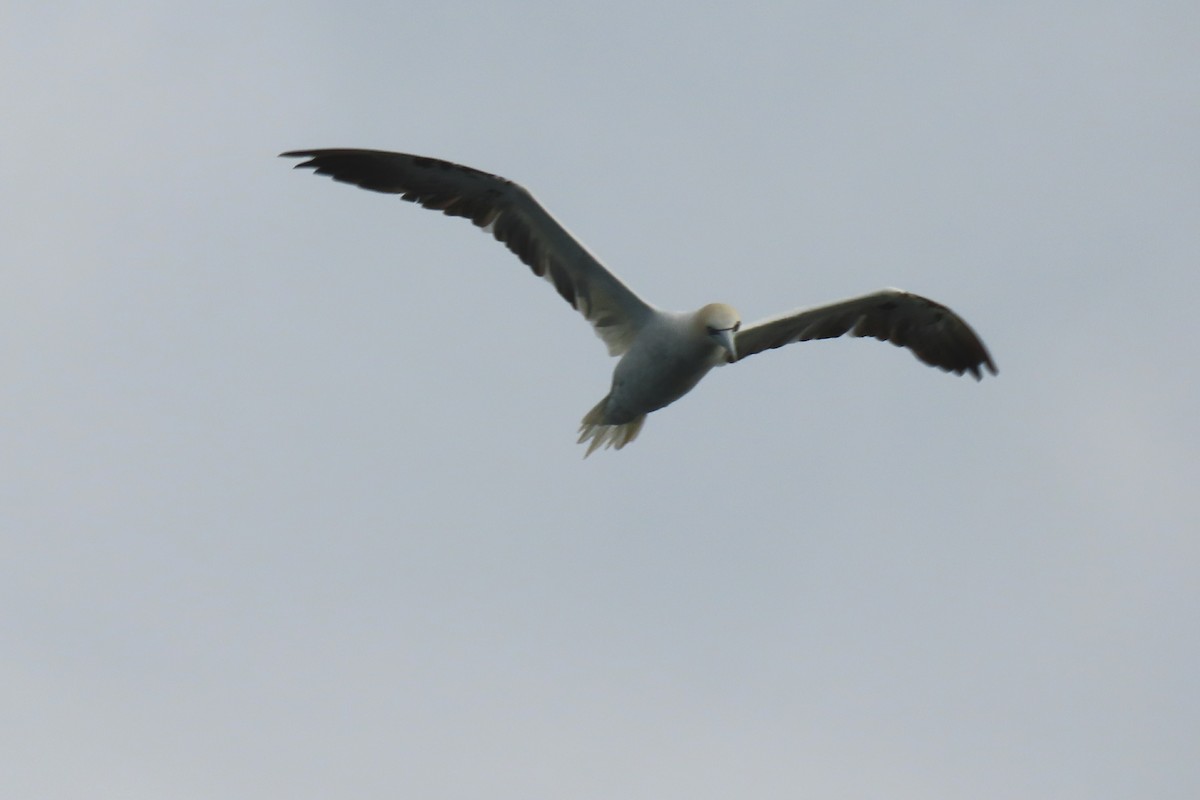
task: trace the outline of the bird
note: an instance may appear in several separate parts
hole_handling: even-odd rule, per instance
[[[820,306],[793,311],[743,326],[739,312],[726,303],[710,303],[692,312],[664,311],[642,299],[601,263],[521,185],[500,176],[441,159],[381,150],[336,148],[286,151],[280,157],[305,159],[293,166],[371,191],[390,194],[453,217],[464,217],[502,243],[537,275],[548,281],[592,326],[612,357],[618,357],[608,394],[582,417],[577,443],[586,445],[585,459],[600,447],[620,450],[638,437],[648,414],[672,404],[693,389],[710,370],[789,343],[844,336],[871,337],[907,348],[923,363],[959,375],[970,373],[978,382],[985,367],[993,376],[999,373],[983,342],[965,321],[948,307],[920,295],[890,288]]]

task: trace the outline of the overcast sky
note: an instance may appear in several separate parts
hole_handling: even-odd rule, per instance
[[[831,3],[439,3],[15,3],[2,14],[0,382],[0,796],[123,800],[901,798],[1191,799],[1200,795],[1200,380],[1194,321],[1200,304],[1200,7],[1195,2]],[[888,344],[851,339],[791,346],[715,372],[681,402],[651,416],[634,445],[581,459],[577,421],[606,393],[613,363],[584,321],[508,252],[464,222],[290,169],[278,151],[333,146],[389,148],[455,160],[520,181],[647,301],[676,310],[729,301],[749,320],[894,285],[950,304],[983,336],[1002,372],[979,383],[937,372]]]

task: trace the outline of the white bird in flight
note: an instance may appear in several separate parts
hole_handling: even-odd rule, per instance
[[[998,372],[985,346],[967,323],[950,309],[926,298],[893,288],[823,306],[791,312],[743,327],[738,312],[729,305],[713,302],[693,312],[667,312],[650,305],[629,289],[543,208],[526,189],[504,178],[444,160],[392,152],[361,149],[319,149],[284,152],[281,156],[308,159],[294,166],[369,190],[393,194],[451,216],[466,217],[500,241],[535,273],[552,283],[560,295],[590,322],[612,356],[623,356],[614,369],[610,392],[583,417],[578,441],[588,445],[585,457],[600,447],[620,449],[637,437],[648,414],[681,399],[714,367],[793,342],[843,336],[868,336],[910,349],[922,362],[959,375],[969,372],[979,381],[984,366],[994,375]]]

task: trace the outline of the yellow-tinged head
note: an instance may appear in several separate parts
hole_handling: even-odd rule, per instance
[[[695,317],[698,328],[716,344],[728,352],[730,361],[737,361],[737,354],[735,340],[735,334],[740,329],[741,321],[739,313],[731,306],[721,303],[712,303],[703,307],[697,312]]]

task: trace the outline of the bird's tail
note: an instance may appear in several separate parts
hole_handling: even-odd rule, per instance
[[[645,413],[626,423],[620,424],[607,424],[603,423],[608,397],[606,397],[582,418],[578,443],[588,443],[585,458],[601,447],[620,449],[637,438],[646,418]]]

